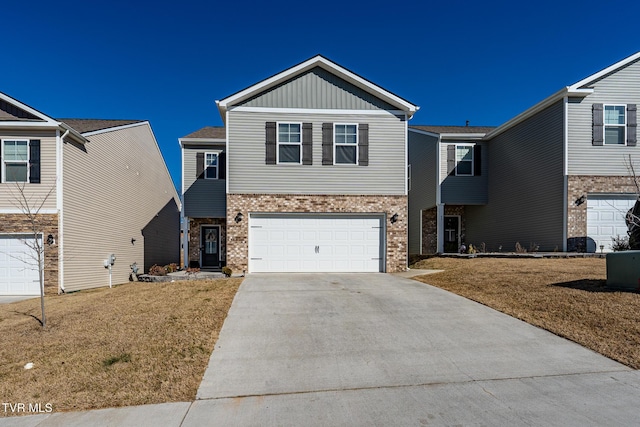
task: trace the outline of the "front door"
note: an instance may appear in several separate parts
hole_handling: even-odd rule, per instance
[[[201,254],[202,260],[201,264],[202,268],[217,268],[220,266],[219,247],[219,227],[215,226],[203,226],[201,236]]]
[[[459,230],[460,216],[444,216],[444,253],[457,253],[459,249],[460,245],[459,236]]]

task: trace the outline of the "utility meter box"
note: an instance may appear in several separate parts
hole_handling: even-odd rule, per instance
[[[640,250],[635,250],[631,251],[625,251],[609,253],[606,256],[607,286],[615,289],[640,291]]]

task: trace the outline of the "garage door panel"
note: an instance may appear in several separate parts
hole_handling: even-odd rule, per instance
[[[587,199],[587,227],[588,245],[591,251],[600,250],[600,246],[603,246],[603,251],[607,252],[611,251],[612,238],[618,236],[623,237],[627,237],[627,229],[625,221],[625,217],[628,210],[635,204],[636,195],[624,195],[589,195]]]
[[[250,255],[250,272],[377,272],[383,270],[383,215],[359,217],[353,215],[344,216],[337,214],[313,214],[303,215],[251,214],[250,219],[249,251]],[[275,260],[277,252],[271,248],[283,246],[286,260],[282,261]],[[285,232],[284,238],[280,238],[278,232]]]
[[[39,276],[37,267],[31,254],[31,250],[26,244],[35,242],[33,237],[28,235],[0,235],[0,295],[39,295],[40,291]]]

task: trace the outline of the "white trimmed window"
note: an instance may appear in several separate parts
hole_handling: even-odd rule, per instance
[[[205,166],[205,179],[218,179],[218,166],[219,154],[214,152],[207,152],[204,159],[205,161],[204,168]]]
[[[474,149],[473,145],[456,145],[456,150],[455,154],[456,166],[455,170],[456,172],[456,176],[474,176],[474,165],[473,161]]]
[[[626,105],[604,105],[604,145],[626,145]]]
[[[334,154],[335,164],[358,164],[358,124],[334,124]]]
[[[277,163],[281,164],[284,163],[301,164],[302,144],[301,131],[302,123],[278,123],[277,130]]]
[[[2,182],[28,182],[29,178],[29,140],[2,140]]]

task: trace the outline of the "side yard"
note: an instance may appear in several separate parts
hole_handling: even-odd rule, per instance
[[[474,258],[468,259],[432,258],[417,262],[412,268],[441,269],[446,271],[414,278],[420,281],[442,288],[478,302],[574,341],[584,346],[636,369],[640,369],[640,293],[614,291],[606,288],[606,260],[597,258],[555,259],[550,258],[536,259],[516,259]]]
[[[43,330],[35,317],[40,318],[40,298],[0,306],[0,334],[2,341],[0,348],[0,392],[2,402],[51,405],[54,412],[179,401],[190,401],[194,399],[219,332],[242,278],[166,283],[135,283],[59,296],[46,296],[47,327]],[[26,363],[33,363],[33,369],[23,369]]]

